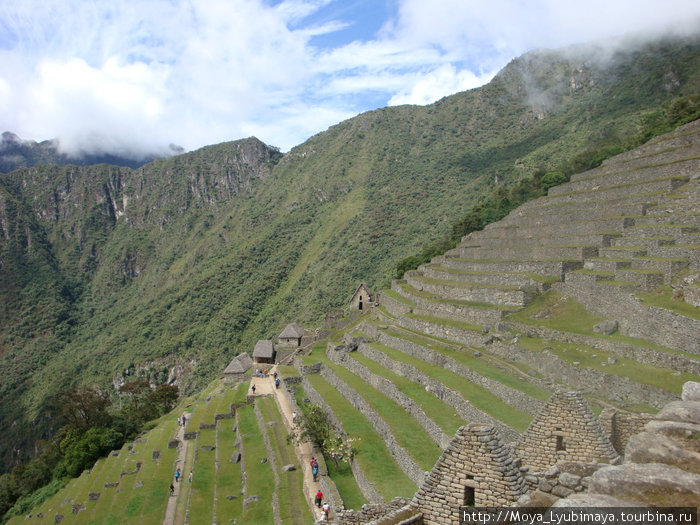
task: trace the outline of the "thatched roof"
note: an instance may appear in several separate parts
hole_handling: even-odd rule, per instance
[[[274,352],[274,348],[273,344],[271,340],[259,340],[256,344],[253,353],[253,358],[262,358],[269,359],[273,358]]]
[[[290,323],[283,331],[279,336],[279,339],[297,339],[303,337],[305,331],[295,323]]]
[[[240,354],[234,358],[224,371],[224,374],[229,374],[244,373],[251,368],[253,363],[252,359],[248,353],[244,352],[245,353]]]

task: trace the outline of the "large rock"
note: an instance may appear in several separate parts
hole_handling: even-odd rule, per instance
[[[700,474],[700,453],[694,452],[683,448],[675,441],[650,432],[643,432],[630,437],[625,452],[625,462],[645,464],[650,463],[663,463],[669,465],[673,465],[693,473]]]
[[[611,320],[607,320],[597,324],[593,328],[594,332],[604,335],[612,335],[617,331],[619,326],[617,321]]]
[[[700,498],[700,475],[685,471],[673,466],[661,464],[626,464],[618,466],[612,466],[603,468],[594,473],[590,482],[590,492],[596,494],[602,494],[643,504],[654,506],[696,506]]]
[[[551,506],[555,508],[578,507],[588,508],[591,507],[645,507],[645,505],[631,502],[603,494],[580,493],[572,495],[557,501]]]
[[[681,399],[684,401],[700,401],[700,382],[694,382],[688,381],[683,386]]]
[[[645,425],[644,430],[656,434],[660,437],[667,438],[677,443],[678,445],[687,450],[700,453],[700,423],[689,423],[673,421],[660,421],[652,420]]]
[[[655,416],[655,420],[675,421],[695,423],[700,423],[700,401],[676,401],[668,404]]]

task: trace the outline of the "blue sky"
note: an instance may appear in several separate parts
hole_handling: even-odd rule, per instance
[[[27,139],[41,140],[58,137],[65,152],[146,153],[163,150],[172,142],[188,149],[253,135],[285,151],[334,124],[367,110],[392,104],[429,104],[449,94],[483,85],[511,59],[533,48],[553,48],[635,32],[650,34],[699,31],[700,3],[696,0],[589,0],[580,3],[563,0],[29,0],[1,0],[0,5],[0,130],[10,130]]]

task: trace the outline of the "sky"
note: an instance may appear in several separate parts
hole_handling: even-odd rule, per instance
[[[62,150],[70,154],[109,153],[135,156],[165,152],[171,143],[192,150],[206,145],[253,136],[284,151],[343,120],[375,108],[403,104],[429,104],[445,96],[484,85],[512,59],[534,48],[554,48],[637,32],[652,34],[700,30],[700,1],[694,0],[360,0],[1,0],[0,5],[0,131],[12,131],[24,139],[41,140],[59,138]]]

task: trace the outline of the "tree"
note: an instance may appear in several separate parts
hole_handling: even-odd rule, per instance
[[[351,445],[355,440],[349,439],[339,430],[331,420],[329,415],[323,408],[316,404],[308,404],[305,411],[297,418],[297,425],[288,436],[288,440],[297,444],[310,440],[325,456],[332,458],[337,467],[339,461],[350,462],[356,453],[356,449]]]
[[[108,397],[91,387],[75,387],[63,393],[59,398],[58,402],[60,414],[66,420],[68,425],[74,428],[81,429],[86,429],[92,427],[99,427],[108,426],[111,421],[111,417],[107,410],[111,403]]]

